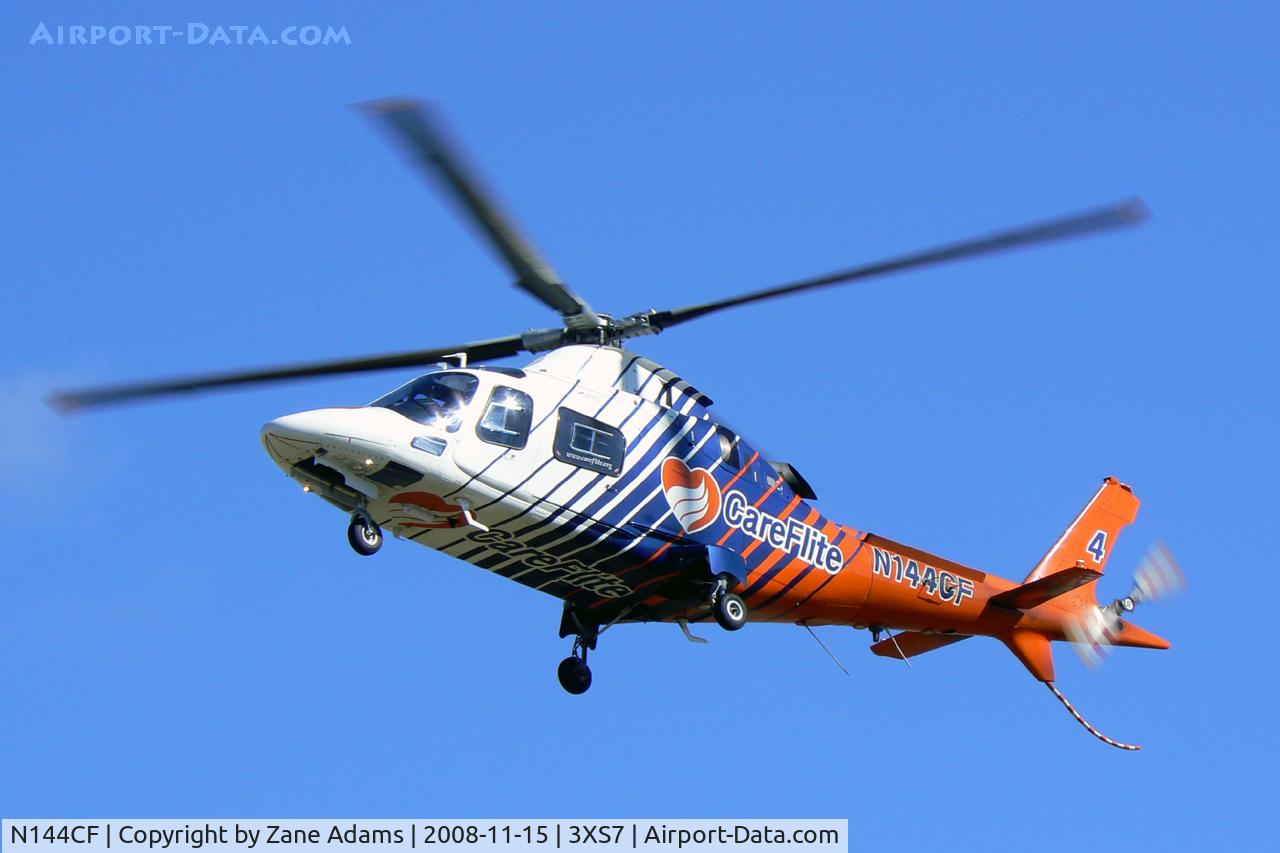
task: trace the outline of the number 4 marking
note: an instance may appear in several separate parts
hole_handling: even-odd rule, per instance
[[[1098,530],[1093,537],[1085,549],[1092,556],[1094,563],[1101,563],[1104,559],[1106,555],[1106,543],[1107,535],[1106,531]]]

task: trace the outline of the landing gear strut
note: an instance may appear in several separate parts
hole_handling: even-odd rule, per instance
[[[367,511],[358,510],[353,514],[347,533],[350,545],[357,553],[363,556],[371,556],[379,551],[383,542],[383,535],[380,528]]]
[[[596,623],[580,618],[578,612],[566,602],[563,612],[559,633],[561,637],[575,636],[571,654],[560,663],[557,670],[558,679],[565,691],[573,695],[585,693],[592,683],[592,675],[587,663],[588,652],[595,648],[599,635],[603,629]]]
[[[721,627],[729,631],[737,631],[746,624],[748,616],[747,606],[741,597],[734,593],[728,591],[730,586],[737,581],[730,575],[723,573],[718,575],[711,591],[711,607],[714,618]]]

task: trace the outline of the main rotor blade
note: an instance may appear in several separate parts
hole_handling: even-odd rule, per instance
[[[995,233],[988,236],[962,241],[758,291],[667,311],[657,311],[649,315],[649,323],[660,330],[716,311],[796,293],[835,285],[846,284],[901,271],[1057,240],[1139,223],[1148,218],[1150,212],[1140,199],[1132,199],[1119,204]]]
[[[567,318],[581,316],[594,325],[598,319],[588,304],[564,284],[558,275],[505,215],[449,142],[441,126],[424,104],[410,99],[387,99],[358,105],[382,120],[407,149],[436,175],[462,209],[486,236],[517,277],[517,285]]]
[[[360,358],[343,359],[256,370],[201,375],[172,379],[59,392],[50,398],[50,404],[65,415],[89,408],[210,389],[249,385],[293,379],[374,371],[396,368],[425,366],[456,354],[465,354],[468,361],[492,360],[518,354],[523,348],[520,335],[448,347]]]

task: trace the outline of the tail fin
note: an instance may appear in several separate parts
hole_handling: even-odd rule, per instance
[[[1101,488],[1027,577],[1023,583],[1029,583],[1061,571],[1079,566],[1102,575],[1120,530],[1135,520],[1140,502],[1129,487],[1112,477],[1108,477]]]
[[[1102,576],[1120,531],[1135,520],[1140,503],[1130,488],[1109,476],[1101,488],[1027,577],[1022,585],[994,596],[991,600],[994,605],[1019,610],[1030,609],[1052,600],[1069,610],[1069,618],[1105,618],[1096,598],[1096,580]],[[1078,722],[1095,737],[1111,746],[1125,750],[1137,750],[1141,747],[1112,739],[1090,724],[1056,686],[1050,637],[1041,630],[1014,627],[1000,638],[1036,679],[1044,683]],[[1166,641],[1113,614],[1107,637],[1112,644],[1161,648],[1170,647]]]
[[[992,604],[1015,609],[1029,609],[1052,599],[1068,611],[1083,614],[1097,609],[1096,580],[1101,577],[1120,531],[1135,520],[1140,502],[1129,487],[1109,476],[1098,491],[1020,586],[993,597]],[[1050,682],[1055,679],[1049,636],[1034,630],[1014,629],[1000,638],[1038,680]],[[1136,637],[1140,629],[1132,626],[1136,646],[1147,637]]]

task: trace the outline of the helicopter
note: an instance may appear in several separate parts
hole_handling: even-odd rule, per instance
[[[713,400],[669,368],[626,348],[627,343],[720,311],[790,295],[1141,223],[1149,211],[1136,199],[767,288],[673,309],[618,315],[601,312],[563,282],[469,167],[431,107],[400,97],[360,105],[434,179],[513,273],[515,285],[561,316],[560,324],[488,340],[398,353],[66,391],[49,399],[62,413],[165,396],[330,375],[414,368],[427,371],[364,406],[316,409],[278,417],[260,428],[265,453],[294,481],[345,514],[348,543],[359,555],[372,556],[384,545],[384,534],[431,548],[563,600],[559,636],[573,642],[556,675],[568,694],[583,694],[593,682],[587,658],[605,631],[622,623],[655,622],[677,624],[691,642],[705,642],[689,626],[712,621],[731,633],[750,623],[781,623],[812,627],[843,626],[870,630],[874,655],[905,660],[980,635],[1000,640],[1093,736],[1120,749],[1141,748],[1109,738],[1088,723],[1056,686],[1051,642],[1070,641],[1092,662],[1114,645],[1167,650],[1169,642],[1128,620],[1133,609],[1181,587],[1181,572],[1168,550],[1158,545],[1141,563],[1132,593],[1103,606],[1095,593],[1121,530],[1135,519],[1140,503],[1129,486],[1109,476],[1053,546],[1019,583],[836,521],[815,507],[816,491],[791,463],[770,458],[713,412]],[[493,365],[523,352],[537,357],[520,367]]]

